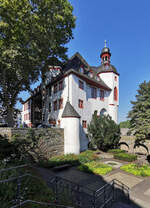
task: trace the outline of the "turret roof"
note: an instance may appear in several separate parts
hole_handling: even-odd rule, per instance
[[[71,117],[81,118],[80,117],[80,116],[73,107],[68,100],[67,102],[64,109],[62,116],[62,118]]]

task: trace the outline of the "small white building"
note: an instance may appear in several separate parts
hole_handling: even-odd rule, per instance
[[[109,114],[116,123],[118,118],[119,92],[119,75],[115,67],[110,64],[110,58],[111,56],[110,49],[105,45],[100,54],[101,60],[101,65],[96,67],[88,64],[78,52],[72,57],[68,61],[63,67],[50,66],[48,71],[46,75],[45,86],[40,88],[39,86],[39,91],[32,96],[24,103],[23,110],[23,121],[30,127],[39,123],[34,122],[37,114],[45,123],[50,124],[58,126],[56,127],[64,128],[68,122],[78,122],[78,121],[68,117],[68,120],[62,116],[64,109],[68,101],[80,118],[77,118],[80,120],[79,125],[80,151],[87,148],[88,141],[86,137],[87,130],[87,126],[90,122],[93,114],[96,110],[98,116],[105,114]],[[74,125],[70,126],[70,136],[72,131]],[[41,92],[41,96],[42,100],[38,103],[40,99],[38,93]]]

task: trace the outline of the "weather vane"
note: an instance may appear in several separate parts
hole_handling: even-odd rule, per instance
[[[105,43],[104,47],[107,47],[107,41],[105,39],[104,43]]]

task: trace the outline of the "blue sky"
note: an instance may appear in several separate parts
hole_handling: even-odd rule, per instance
[[[120,74],[120,92],[119,115],[119,122],[126,120],[127,115],[132,106],[130,103],[131,100],[135,100],[135,94],[136,96],[139,84],[145,80],[148,81],[150,80],[150,0],[128,0],[124,1],[116,0],[109,0],[105,1],[99,0],[70,0],[74,8],[74,13],[77,18],[76,25],[74,32],[74,39],[68,45],[68,55],[71,56],[78,50],[81,54],[87,61],[91,65],[100,65],[100,54],[101,50],[104,46],[104,40],[106,39],[112,54],[111,58],[111,62],[117,69]]]
[[[104,40],[108,40],[108,45],[112,53],[111,62],[117,69],[120,74],[120,92],[119,117],[119,122],[126,120],[127,115],[132,106],[131,107],[130,101],[135,99],[136,92],[140,83],[144,81],[144,80],[149,81],[150,77],[150,0],[128,0],[124,1],[118,0],[109,0],[105,1],[99,0],[70,0],[70,1],[74,8],[74,14],[77,18],[76,23],[76,28],[73,30],[74,38],[68,45],[68,56],[70,57],[77,51],[83,56],[90,65],[100,65],[100,54],[101,50],[104,46]],[[24,99],[28,98],[28,94],[24,94]]]

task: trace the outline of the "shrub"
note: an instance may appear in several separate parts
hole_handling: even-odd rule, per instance
[[[137,156],[133,154],[125,153],[118,153],[114,154],[114,159],[117,159],[130,162],[135,161],[137,158]]]
[[[107,151],[110,153],[122,153],[127,152],[125,150],[117,149],[111,149]]]
[[[95,160],[96,160],[100,157],[99,156],[95,154],[97,153],[94,151],[88,150],[84,152],[83,152],[78,155],[70,154],[65,155],[61,155],[53,157],[48,160],[43,160],[39,161],[39,165],[46,168],[50,168],[66,164],[71,164],[73,166],[81,164],[79,163],[84,163],[89,162]]]
[[[90,162],[84,164],[82,164],[77,168],[80,170],[85,172],[92,173],[100,175],[104,175],[112,171],[112,167],[108,165],[104,164],[94,161]]]
[[[45,160],[43,160],[39,161],[39,165],[43,167],[50,168],[66,164],[70,164],[74,166],[74,165],[78,165],[79,163],[78,156],[77,156],[73,154],[69,154],[65,155],[62,155],[53,157],[48,160],[43,161]]]
[[[85,163],[95,160],[99,159],[99,157],[100,156],[96,155],[96,151],[88,150],[86,151],[85,151],[79,154],[78,158],[80,163]]]
[[[6,159],[11,157],[12,154],[14,154],[15,150],[14,146],[12,145],[6,136],[4,136],[0,135],[0,160]]]
[[[132,174],[138,176],[144,176],[142,177],[146,176],[150,176],[150,166],[148,165],[142,165],[140,166],[136,164],[129,164],[122,166],[120,169]]]
[[[89,144],[97,147],[97,148],[101,150],[106,151],[109,149],[113,149],[117,147],[120,139],[120,127],[113,121],[109,115],[105,116],[106,115],[101,116],[97,116],[96,112],[93,116],[91,121],[89,125],[88,126],[88,135],[91,140],[91,144]]]

